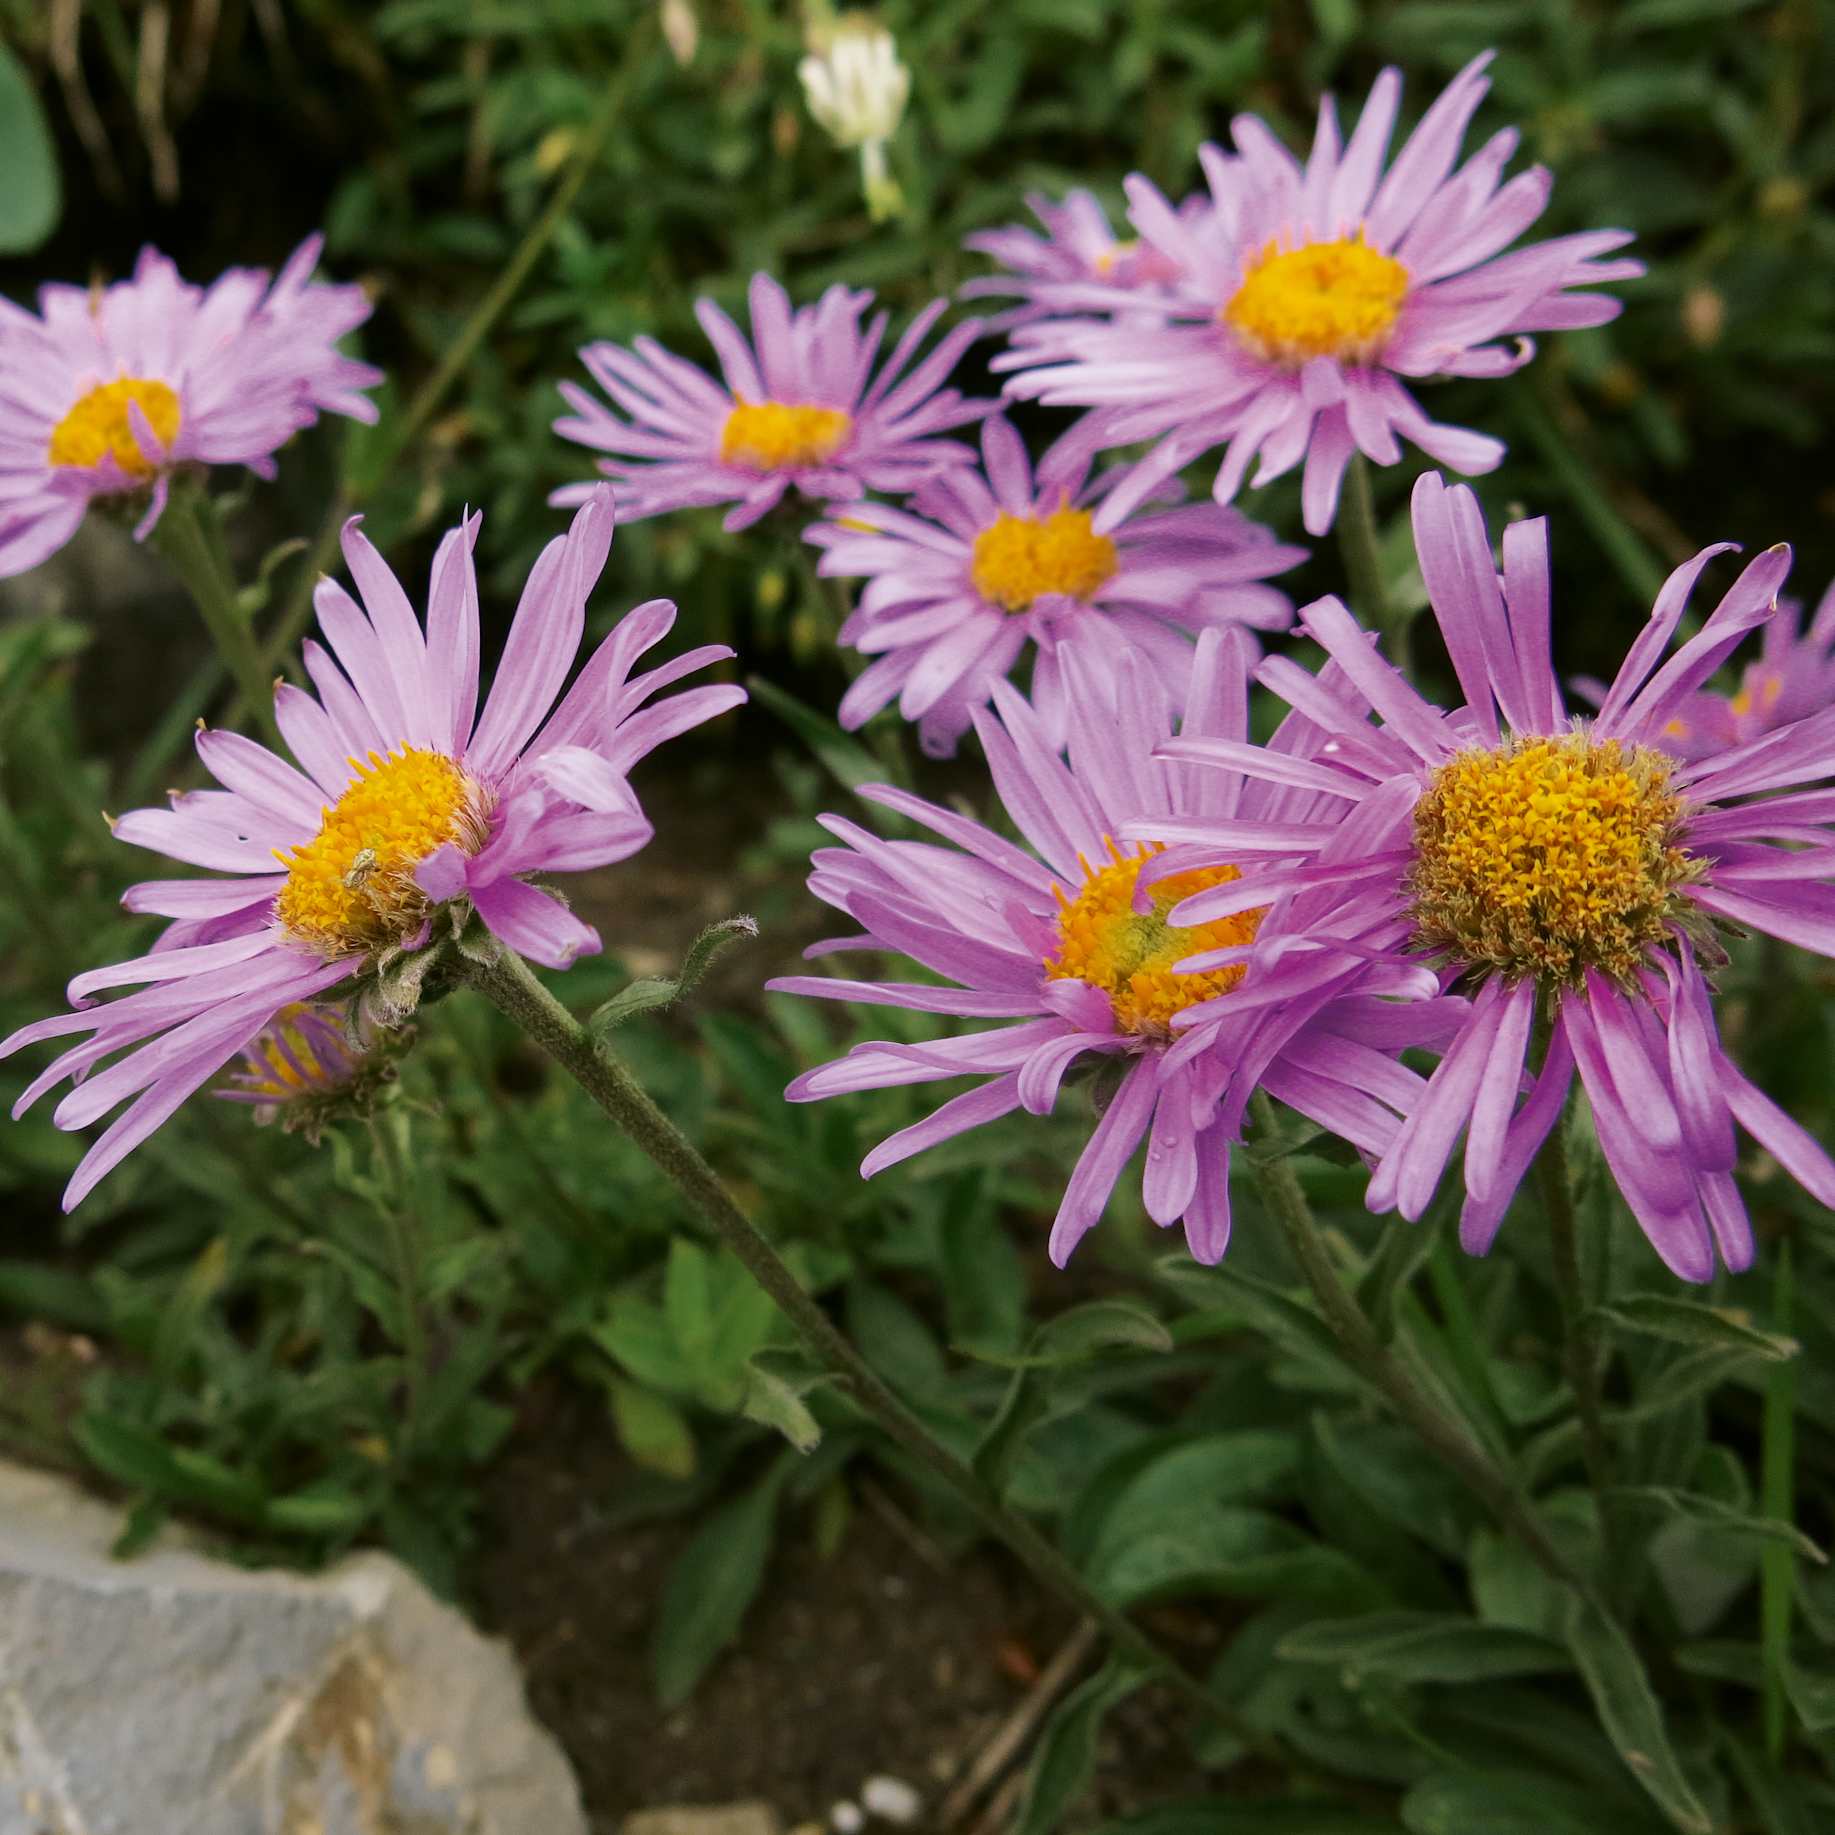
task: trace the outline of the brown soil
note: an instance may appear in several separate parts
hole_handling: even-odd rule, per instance
[[[511,1640],[525,1668],[533,1709],[566,1748],[579,1776],[596,1835],[611,1835],[627,1812],[651,1806],[764,1799],[790,1824],[820,1820],[876,1773],[902,1778],[922,1793],[928,1809],[918,1829],[940,1829],[933,1812],[984,1742],[1025,1697],[1030,1683],[1072,1633],[1070,1619],[997,1553],[983,1549],[941,1567],[919,1539],[869,1503],[859,1503],[839,1550],[826,1560],[815,1549],[807,1519],[788,1515],[759,1599],[736,1646],[716,1664],[688,1705],[670,1715],[657,1708],[649,1677],[649,1636],[665,1577],[693,1524],[679,1521],[611,1529],[606,1508],[630,1476],[595,1403],[581,1399],[523,1433],[487,1484],[485,1545],[472,1566],[482,1624]],[[1093,1808],[1107,1813],[1201,1791],[1205,1779],[1189,1760],[1174,1703],[1145,1694],[1111,1721]]]

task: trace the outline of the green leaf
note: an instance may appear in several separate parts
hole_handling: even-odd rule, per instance
[[[693,1476],[697,1463],[697,1445],[687,1419],[672,1403],[646,1387],[614,1377],[607,1382],[613,1421],[621,1445],[637,1465],[668,1478],[685,1481]]]
[[[1809,1668],[1798,1662],[1788,1660],[1783,1669],[1789,1699],[1805,1729],[1813,1734],[1822,1734],[1835,1727],[1835,1674]]]
[[[1703,1494],[1660,1486],[1616,1486],[1606,1495],[1664,1513],[1668,1517],[1681,1517],[1735,1539],[1782,1544],[1819,1565],[1827,1565],[1828,1555],[1813,1539],[1787,1521],[1743,1511]]]
[[[808,1454],[820,1443],[822,1432],[820,1425],[802,1397],[832,1379],[826,1372],[808,1370],[793,1361],[762,1353],[748,1364],[746,1393],[740,1408],[746,1417],[782,1434],[799,1453]]]
[[[969,1352],[980,1361],[1015,1370],[1054,1369],[1086,1361],[1108,1350],[1126,1348],[1166,1352],[1173,1348],[1173,1336],[1153,1314],[1132,1302],[1103,1300],[1082,1303],[1054,1316],[1038,1328],[1024,1354],[1010,1354],[987,1350]]]
[[[1182,1257],[1171,1257],[1159,1264],[1157,1271],[1162,1280],[1194,1304],[1215,1313],[1236,1316],[1245,1327],[1260,1332],[1287,1352],[1337,1370],[1344,1368],[1342,1354],[1329,1328],[1315,1311],[1272,1284],[1238,1269],[1226,1270],[1202,1266]]]
[[[1630,1295],[1594,1309],[1594,1316],[1622,1330],[1660,1338],[1697,1348],[1737,1351],[1772,1362],[1795,1357],[1799,1348],[1797,1340],[1753,1326],[1742,1312],[1667,1295]]]
[[[906,1397],[935,1397],[947,1380],[947,1369],[941,1349],[921,1317],[889,1288],[861,1277],[849,1282],[844,1305],[849,1333],[878,1373]]]
[[[1184,1804],[1163,1806],[1102,1825],[1094,1835],[1384,1835],[1398,1826],[1388,1817],[1371,1809],[1351,1809],[1320,1805],[1215,1797]]]
[[[1259,1504],[1290,1487],[1299,1463],[1299,1444],[1294,1434],[1268,1430],[1243,1430],[1180,1440],[1169,1446],[1132,1449],[1108,1467],[1079,1499],[1066,1524],[1066,1550],[1083,1566],[1104,1565],[1141,1535],[1152,1532],[1194,1507]]]
[[[1053,1712],[1042,1731],[1028,1778],[1024,1800],[1012,1835],[1050,1835],[1086,1791],[1094,1775],[1097,1739],[1103,1718],[1140,1686],[1144,1678],[1137,1670],[1113,1660],[1071,1692]]]
[[[772,1540],[778,1496],[790,1468],[780,1464],[748,1493],[717,1511],[699,1527],[671,1569],[663,1590],[652,1650],[652,1676],[659,1703],[665,1709],[675,1708],[687,1699],[718,1655],[734,1638],[761,1585]]]
[[[1389,1612],[1342,1620],[1316,1621],[1289,1634],[1278,1646],[1278,1655],[1291,1660],[1334,1664],[1354,1677],[1374,1675],[1402,1682],[1470,1683],[1503,1677],[1556,1672],[1572,1667],[1562,1647],[1534,1633],[1484,1624],[1453,1614]]]
[[[25,254],[39,247],[55,228],[62,209],[61,184],[55,145],[45,114],[25,68],[4,43],[0,41],[0,175],[0,254]]]
[[[1713,1820],[1688,1781],[1669,1742],[1661,1707],[1641,1662],[1621,1628],[1592,1603],[1574,1597],[1564,1633],[1604,1729],[1635,1778],[1683,1835],[1712,1835]]]
[[[690,946],[676,977],[638,977],[591,1014],[586,1025],[597,1036],[601,1036],[640,1014],[666,1008],[691,995],[717,957],[736,942],[758,936],[758,926],[753,918],[742,914],[703,928]]]
[[[1376,1585],[1358,1565],[1337,1550],[1321,1544],[1285,1520],[1261,1510],[1221,1505],[1201,1496],[1188,1499],[1185,1508],[1111,1546],[1089,1569],[1089,1578],[1104,1597],[1124,1607],[1150,1598],[1198,1594],[1258,1598],[1299,1597],[1346,1607],[1375,1602]]]
[[[50,1321],[74,1331],[96,1334],[109,1329],[110,1317],[106,1302],[88,1277],[71,1271],[21,1260],[0,1260],[0,1306],[25,1318]]]
[[[308,1490],[269,1500],[263,1511],[264,1520],[270,1528],[283,1533],[304,1535],[316,1538],[339,1538],[357,1534],[369,1519],[371,1509],[360,1497],[345,1491],[327,1488],[323,1490]]]
[[[1599,1798],[1580,1787],[1546,1775],[1476,1770],[1433,1774],[1410,1787],[1401,1805],[1402,1822],[1411,1835],[1601,1835]]]
[[[1330,1465],[1359,1498],[1392,1525],[1424,1541],[1443,1555],[1456,1558],[1464,1553],[1477,1510],[1474,1500],[1450,1470],[1426,1452],[1410,1432],[1387,1421],[1339,1421],[1321,1411],[1315,1414],[1313,1426],[1318,1443]]]

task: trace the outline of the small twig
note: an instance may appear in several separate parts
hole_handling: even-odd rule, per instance
[[[1012,1773],[996,1793],[985,1814],[974,1826],[968,1835],[1003,1835],[1012,1829],[1027,1783],[1026,1772],[1020,1770]]]
[[[954,1786],[938,1812],[938,1828],[947,1831],[964,1819],[977,1801],[1013,1764],[1057,1700],[1065,1693],[1098,1647],[1099,1629],[1086,1619],[1052,1658],[1038,1680],[981,1747],[963,1778]]]
[[[49,42],[52,64],[57,73],[71,121],[90,158],[101,192],[117,201],[126,195],[118,161],[82,71],[80,41],[83,0],[51,0]]]
[[[942,1576],[952,1577],[955,1570],[947,1555],[873,1479],[864,1476],[858,1482],[858,1492],[866,1503],[927,1567]]]
[[[163,204],[175,201],[179,190],[178,152],[165,118],[165,91],[171,20],[167,0],[150,0],[143,13],[136,68],[135,104],[150,159],[155,194]]]

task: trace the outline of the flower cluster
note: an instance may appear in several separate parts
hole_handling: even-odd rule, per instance
[[[1642,273],[1612,228],[1514,247],[1550,200],[1545,169],[1505,177],[1518,137],[1506,128],[1460,159],[1488,82],[1482,57],[1459,73],[1391,156],[1401,78],[1385,70],[1347,137],[1328,98],[1303,161],[1252,116],[1200,155],[1206,189],[1178,205],[1135,177],[1124,241],[1089,192],[1031,202],[1045,234],[1009,227],[969,239],[1007,271],[964,289],[1020,303],[929,340],[948,302],[922,309],[889,350],[870,294],[837,285],[802,307],[765,274],[750,283],[750,337],[708,299],[696,307],[719,376],[645,338],[579,353],[603,398],[568,380],[556,432],[594,452],[600,477],[556,492],[579,515],[535,565],[482,713],[472,516],[438,550],[425,622],[354,523],[343,549],[360,601],[327,580],[304,665],[317,693],[281,686],[274,715],[295,763],[231,733],[200,732],[198,757],[219,785],[119,819],[115,835],[216,874],[136,885],[125,902],[171,923],[148,955],[75,978],[71,1012],[21,1029],[0,1050],[80,1034],[19,1103],[70,1081],[55,1121],[80,1128],[119,1109],[72,1180],[71,1204],[191,1093],[240,1060],[224,1092],[300,1126],[361,1100],[388,1069],[375,1047],[376,984],[474,919],[505,946],[559,968],[599,941],[537,878],[628,858],[651,834],[626,777],[646,752],[744,698],[721,685],[654,702],[657,690],[730,652],[711,646],[634,676],[674,613],[653,601],[618,624],[563,695],[614,520],[724,504],[730,531],[772,514],[826,579],[861,583],[836,636],[864,659],[838,710],[850,730],[894,704],[933,756],[976,738],[1002,821],[879,783],[860,794],[931,839],[893,839],[831,814],[809,885],[851,928],[810,953],[881,950],[918,964],[917,980],[784,977],[776,990],[985,1023],[931,1042],[870,1041],[796,1079],[792,1101],[966,1078],[970,1085],[868,1154],[866,1175],[1014,1111],[1043,1116],[1081,1082],[1095,1111],[1049,1236],[1060,1265],[1097,1220],[1138,1148],[1144,1210],[1210,1262],[1229,1242],[1231,1156],[1274,1099],[1363,1156],[1370,1209],[1420,1218],[1456,1158],[1463,1164],[1462,1241],[1482,1254],[1579,1085],[1606,1162],[1659,1257],[1689,1281],[1750,1262],[1754,1236],[1735,1177],[1741,1129],[1817,1199],[1835,1206],[1835,1161],[1739,1071],[1717,1032],[1713,981],[1736,931],[1835,953],[1835,590],[1808,624],[1778,602],[1789,550],[1752,558],[1693,635],[1677,640],[1710,547],[1670,576],[1615,679],[1572,710],[1554,671],[1554,607],[1544,524],[1510,523],[1495,554],[1476,495],[1428,471],[1413,488],[1414,548],[1457,693],[1429,700],[1335,596],[1296,614],[1322,665],[1261,648],[1297,620],[1273,579],[1307,557],[1229,506],[1241,485],[1299,469],[1305,529],[1329,530],[1349,464],[1398,465],[1405,441],[1467,474],[1499,462],[1496,438],[1430,421],[1407,385],[1430,377],[1503,378],[1532,357],[1531,333],[1604,323],[1621,303],[1596,287]],[[199,295],[150,256],[132,284],[0,319],[0,568],[49,553],[94,495],[153,490],[183,460],[267,465],[275,447],[320,409],[361,414],[371,374],[332,347],[363,314],[350,290],[309,286],[310,243],[272,286],[235,274]],[[841,141],[877,150],[897,124],[907,84],[889,37],[861,27],[805,68],[811,107]],[[949,381],[971,344],[995,329],[1007,399],[1086,410],[1035,462],[1016,423]],[[1186,503],[1179,474],[1220,447],[1210,502]],[[1731,697],[1711,685],[1752,632],[1763,650]],[[1252,688],[1286,711],[1252,720]]]

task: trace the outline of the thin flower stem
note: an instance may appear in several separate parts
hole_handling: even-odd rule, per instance
[[[547,990],[517,953],[499,946],[484,959],[455,953],[456,972],[548,1053],[682,1191],[794,1327],[810,1352],[838,1379],[860,1408],[905,1452],[950,1490],[1037,1578],[1080,1615],[1098,1622],[1117,1649],[1176,1689],[1255,1750],[1272,1757],[1276,1750],[1267,1736],[1247,1726],[1202,1682],[1115,1607],[1104,1601],[1059,1550],[1026,1520],[1013,1512],[900,1401],[796,1278],[774,1247],[742,1210],[712,1167],[613,1055]]]
[[[427,1367],[427,1336],[420,1298],[419,1259],[413,1195],[407,1145],[405,1112],[396,1106],[371,1117],[369,1126],[385,1190],[382,1211],[402,1312],[402,1347],[405,1370],[405,1403],[402,1438],[404,1449],[412,1449],[416,1434],[421,1390]]]
[[[238,685],[242,700],[259,716],[269,740],[278,740],[272,709],[272,679],[265,668],[248,619],[243,610],[223,546],[215,510],[202,485],[183,478],[175,482],[152,538],[155,546],[184,583],[200,613],[222,661]]]
[[[653,8],[634,25],[626,39],[624,53],[595,114],[579,138],[548,201],[493,284],[412,398],[390,440],[390,451],[399,454],[425,428],[494,325],[514,299],[555,234],[597,163],[622,112],[654,37]],[[270,674],[287,660],[311,613],[313,589],[334,558],[342,525],[362,505],[367,490],[346,476],[305,558],[284,612],[267,639],[262,658]],[[371,475],[388,476],[388,466],[377,466]],[[228,717],[232,723],[242,710],[237,708]]]
[[[1406,673],[1410,667],[1411,653],[1408,619],[1397,617],[1384,582],[1369,465],[1361,453],[1351,455],[1335,525],[1351,591],[1353,612],[1380,634],[1389,660]]]
[[[1252,1150],[1248,1156],[1261,1198],[1280,1223],[1291,1250],[1327,1324],[1349,1362],[1434,1454],[1458,1474],[1549,1575],[1591,1597],[1592,1588],[1547,1539],[1508,1475],[1491,1458],[1467,1428],[1427,1393],[1375,1332],[1342,1281],[1294,1169],[1285,1157],[1268,1157]],[[1276,1132],[1270,1099],[1258,1090],[1252,1106],[1258,1137],[1268,1139]]]

